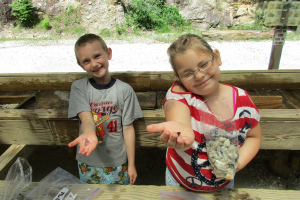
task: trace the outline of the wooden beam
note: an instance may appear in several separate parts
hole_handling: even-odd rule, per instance
[[[99,187],[102,191],[94,198],[95,200],[106,199],[139,200],[145,200],[143,199],[151,200],[164,199],[165,196],[167,200],[168,199],[173,199],[176,197],[182,199],[216,199],[220,200],[237,199],[252,199],[271,200],[294,199],[299,199],[300,194],[300,190],[278,190],[262,189],[240,188],[236,189],[226,188],[211,192],[206,192],[202,193],[192,192],[187,190],[183,187],[179,186],[171,186],[139,185],[117,185],[113,184],[109,185],[99,184],[93,184],[93,187]],[[0,191],[4,186],[5,182],[0,180]],[[49,188],[53,185],[44,183],[42,187]],[[29,188],[36,186],[37,182],[33,182]],[[80,195],[82,190],[77,190],[76,194]]]
[[[0,96],[0,104],[10,104],[17,103],[21,103],[25,100],[29,98],[31,96],[27,96],[22,95],[18,96]]]
[[[70,90],[72,83],[76,80],[83,78],[89,77],[89,75],[85,73],[37,73],[29,74],[0,74],[0,91],[17,91],[40,90]],[[129,73],[125,72],[123,73],[111,73],[112,76],[121,80],[127,83],[133,87],[135,91],[148,91],[150,87],[150,78],[147,72],[137,72]]]
[[[38,146],[30,146],[23,144],[12,144],[0,157],[0,179],[5,179],[6,175],[12,164],[14,164],[17,158],[19,157],[28,158],[31,154],[37,147]]]
[[[18,144],[41,145],[55,145],[54,140],[48,124],[47,120],[38,120],[40,119],[30,120],[25,119],[21,120],[0,120],[0,144]]]
[[[0,143],[7,144],[16,144],[23,143],[37,145],[66,145],[78,136],[78,131],[79,125],[77,120],[67,120],[67,110],[46,110],[42,109],[36,110],[24,110],[10,109],[8,110],[0,110]],[[261,124],[263,135],[263,139],[261,149],[285,149],[300,150],[299,142],[300,138],[300,109],[260,109],[261,119]],[[160,133],[150,133],[146,131],[146,126],[155,123],[160,123],[165,121],[164,113],[162,109],[157,109],[155,110],[144,110],[143,112],[144,118],[135,121],[134,125],[136,132],[136,142],[137,146],[163,147],[164,146],[159,140]]]
[[[251,96],[252,99],[258,109],[269,109],[280,108],[282,105],[282,96]]]
[[[0,109],[0,120],[22,120],[26,119],[37,120],[68,120],[68,109],[36,109],[32,110],[24,109]],[[300,121],[300,109],[259,109],[262,121]],[[163,109],[157,109],[153,110],[143,110],[144,119],[160,119],[158,120],[164,119],[164,113]]]
[[[230,70],[231,71],[222,71],[221,79],[220,82],[236,86],[246,90],[251,89],[300,89],[300,70],[245,70],[238,70],[234,71]],[[0,91],[17,91],[40,90],[70,90],[71,85],[74,81],[86,77],[90,77],[85,73],[39,73],[35,74],[0,74]],[[173,72],[113,72],[111,75],[131,85],[135,91],[167,91],[176,79]]]

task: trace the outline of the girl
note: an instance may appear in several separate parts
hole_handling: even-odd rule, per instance
[[[231,121],[235,122],[240,146],[238,162],[236,171],[245,167],[253,158],[259,150],[261,142],[261,128],[259,122],[260,116],[256,107],[246,91],[230,85],[219,83],[221,73],[219,67],[222,64],[220,54],[218,50],[212,50],[208,43],[197,35],[189,34],[185,34],[178,38],[168,49],[169,60],[171,65],[178,80],[174,82],[172,86],[167,93],[164,104],[165,117],[167,122],[149,125],[146,131],[153,132],[162,132],[160,139],[168,148],[166,155],[166,185],[175,186],[182,186],[192,191],[203,192],[213,191],[225,187],[233,188],[233,180],[229,180],[214,176],[213,169],[208,159],[206,145],[206,139],[203,134],[203,127],[211,124],[213,120],[205,120],[208,118],[214,118],[213,110],[222,110],[224,105],[220,104],[214,105],[214,109],[204,102],[214,97],[225,98],[229,109],[233,115],[229,117]],[[199,112],[204,112],[206,117],[199,117]],[[205,105],[206,109],[199,110],[199,105]]]

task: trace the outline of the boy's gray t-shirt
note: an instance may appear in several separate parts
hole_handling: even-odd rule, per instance
[[[84,78],[72,83],[69,102],[68,119],[79,119],[78,114],[84,111],[91,111],[98,128],[96,128],[99,134],[103,136],[103,142],[97,146],[90,156],[86,156],[78,153],[79,149],[79,145],[77,145],[77,152],[76,159],[79,161],[92,166],[99,167],[112,167],[121,165],[127,161],[126,149],[123,134],[122,126],[131,124],[135,119],[144,117],[135,93],[131,86],[117,79],[112,78],[108,84],[98,84],[92,79]],[[79,122],[79,134],[82,135],[81,126],[81,122]]]

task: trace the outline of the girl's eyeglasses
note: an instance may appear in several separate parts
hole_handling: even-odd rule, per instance
[[[214,57],[213,56],[212,60],[210,60],[205,63],[199,67],[195,71],[191,72],[189,72],[185,74],[181,77],[179,78],[183,84],[184,83],[187,82],[193,79],[198,72],[202,72],[202,73],[209,69],[213,66]]]

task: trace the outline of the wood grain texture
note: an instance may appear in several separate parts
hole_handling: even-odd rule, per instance
[[[221,79],[220,82],[236,86],[246,90],[251,89],[300,89],[300,70],[238,70],[234,71],[230,70],[231,71],[222,71]],[[82,78],[89,77],[87,73],[39,73],[35,74],[0,74],[0,91],[13,91],[36,90],[49,90],[53,89],[58,90],[70,90],[71,85],[74,81]],[[167,91],[176,79],[173,72],[113,72],[111,75],[129,84],[136,91]]]
[[[0,144],[20,144],[43,145],[52,145],[54,144],[54,140],[47,121],[45,120],[0,120]]]
[[[278,190],[256,189],[241,188],[237,189],[221,189],[213,192],[205,193],[200,193],[188,191],[182,187],[178,186],[165,186],[143,185],[123,186],[125,185],[102,185],[98,184],[93,186],[98,186],[102,191],[93,199],[98,200],[113,200],[117,199],[128,200],[143,200],[172,199],[211,199],[226,200],[230,199],[241,200],[250,199],[271,200],[294,199],[299,199],[300,191],[294,190]],[[0,191],[4,185],[4,181],[0,181]],[[34,186],[37,184],[33,182],[29,188]],[[80,190],[77,193],[78,195],[82,193]],[[186,194],[185,198],[184,198],[183,194]]]
[[[0,110],[0,131],[1,135],[0,139],[0,143],[5,144],[17,144],[52,145],[66,145],[78,136],[79,125],[77,120],[67,120],[67,110],[51,109],[46,109],[28,110],[10,109],[8,110]],[[285,149],[300,150],[299,139],[300,141],[300,109],[260,109],[261,119],[260,123],[262,128],[263,137],[261,149]],[[138,146],[161,147],[165,146],[160,142],[159,137],[161,133],[150,133],[146,131],[146,126],[151,124],[164,122],[165,120],[163,109],[157,109],[155,110],[144,110],[143,112],[144,118],[136,120],[134,124],[136,135],[136,145]]]

